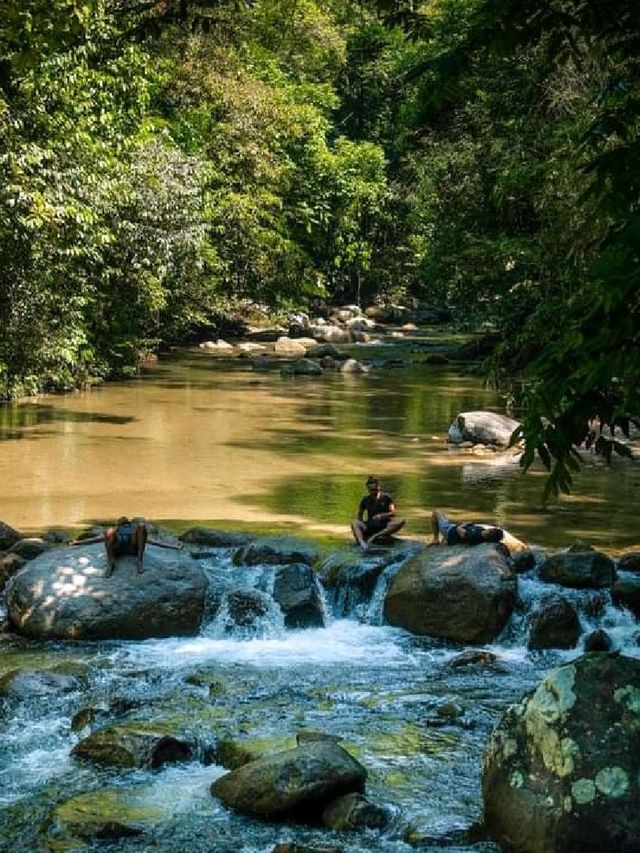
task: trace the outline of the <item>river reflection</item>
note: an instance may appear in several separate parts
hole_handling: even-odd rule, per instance
[[[478,456],[446,446],[447,428],[459,410],[502,409],[501,400],[476,377],[437,367],[418,366],[400,371],[379,370],[363,376],[288,377],[251,371],[247,362],[226,363],[200,352],[188,352],[166,360],[137,380],[0,408],[0,481],[3,487],[2,520],[29,532],[51,526],[76,526],[129,514],[178,523],[218,520],[299,527],[341,536],[363,493],[363,481],[371,471],[378,474],[408,520],[407,535],[427,535],[430,507],[440,506],[461,517],[474,517],[504,525],[518,536],[543,545],[565,545],[577,538],[616,549],[638,543],[636,515],[640,477],[637,467],[617,459],[610,470],[594,458],[577,479],[575,494],[544,510],[540,506],[543,473],[535,471],[523,477],[509,455]]]

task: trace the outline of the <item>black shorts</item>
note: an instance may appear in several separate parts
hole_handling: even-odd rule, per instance
[[[365,539],[367,539],[383,530],[387,527],[388,522],[377,520],[372,521],[365,522],[365,528],[364,535]]]

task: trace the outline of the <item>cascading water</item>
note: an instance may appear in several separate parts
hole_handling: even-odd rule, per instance
[[[222,551],[202,561],[211,581],[206,619],[199,637],[96,644],[44,644],[4,640],[1,670],[50,668],[64,660],[83,664],[87,671],[81,689],[64,695],[4,703],[1,720],[4,749],[0,759],[0,830],[10,850],[104,850],[105,841],[83,839],[61,804],[73,800],[81,812],[115,807],[139,816],[139,835],[110,841],[106,849],[124,851],[188,849],[192,851],[237,850],[269,853],[279,841],[338,846],[349,853],[371,850],[406,853],[414,843],[431,850],[453,845],[457,851],[497,851],[488,841],[476,842],[466,832],[481,816],[480,761],[489,732],[506,706],[532,687],[549,667],[579,653],[579,647],[569,652],[527,653],[527,614],[550,589],[531,574],[518,579],[523,606],[491,649],[498,654],[500,666],[488,669],[452,668],[447,663],[463,648],[419,637],[381,624],[385,592],[398,564],[381,569],[369,597],[360,598],[346,619],[344,597],[323,629],[287,630],[273,595],[274,566],[234,567],[229,552]],[[71,757],[71,749],[91,728],[72,729],[71,720],[82,709],[91,709],[94,727],[143,722],[191,734],[203,746],[198,755],[204,759],[220,739],[233,739],[258,752],[293,746],[299,729],[319,730],[338,736],[368,771],[367,792],[372,801],[389,805],[396,816],[388,830],[349,834],[306,827],[263,823],[229,813],[209,792],[210,784],[225,771],[220,765],[193,761],[151,769],[117,769],[84,764]],[[637,623],[629,614],[614,607],[608,593],[561,590],[579,612],[583,633],[604,626],[617,648],[638,655]],[[255,623],[242,625],[231,612],[234,591],[257,604]]]

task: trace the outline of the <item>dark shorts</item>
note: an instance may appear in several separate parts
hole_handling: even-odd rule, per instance
[[[117,528],[114,541],[115,551],[115,555],[118,557],[128,556],[137,554],[137,550],[133,536],[133,528],[129,527],[126,528]]]
[[[501,541],[504,535],[504,531],[500,528],[492,527],[487,528],[473,523],[468,523],[449,528],[446,535],[446,542],[450,545],[460,544],[473,545],[481,544],[483,542],[497,542]],[[459,531],[461,527],[464,528],[464,538],[460,538]]]
[[[387,527],[388,523],[387,521],[382,521],[376,520],[376,521],[365,522],[365,528],[364,535],[365,539],[369,538],[373,535],[383,530]]]

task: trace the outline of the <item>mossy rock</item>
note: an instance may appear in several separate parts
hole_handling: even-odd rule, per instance
[[[141,792],[118,788],[106,788],[77,796],[57,807],[53,814],[53,820],[58,830],[83,838],[115,839],[139,835],[151,826],[162,820],[164,816],[162,809],[147,802]]]
[[[549,673],[536,690],[507,710],[491,736],[484,757],[483,782],[485,821],[494,839],[508,849],[528,853],[597,853],[609,849],[621,853],[637,853],[640,834],[639,779],[640,731],[640,661],[610,653],[590,653]]]
[[[156,768],[168,763],[190,760],[196,755],[197,744],[192,740],[177,736],[171,731],[171,727],[156,723],[129,723],[100,730],[90,735],[75,746],[72,751],[75,757],[103,765],[126,768],[136,767],[143,768]]]
[[[212,795],[219,797],[227,806],[239,812],[264,818],[294,819],[317,824],[328,804],[343,795],[363,791],[366,779],[366,770],[337,744],[316,742],[307,744],[248,763],[215,781],[211,789]]]
[[[338,831],[349,831],[367,829],[384,829],[390,821],[390,814],[388,810],[371,802],[361,794],[353,793],[339,798],[327,806],[323,813],[323,824],[329,828]]]
[[[214,754],[216,762],[227,768],[233,770],[265,756],[293,748],[296,744],[296,739],[292,737],[283,737],[279,738],[249,738],[241,740],[230,738],[224,738],[219,740],[216,745]]]

